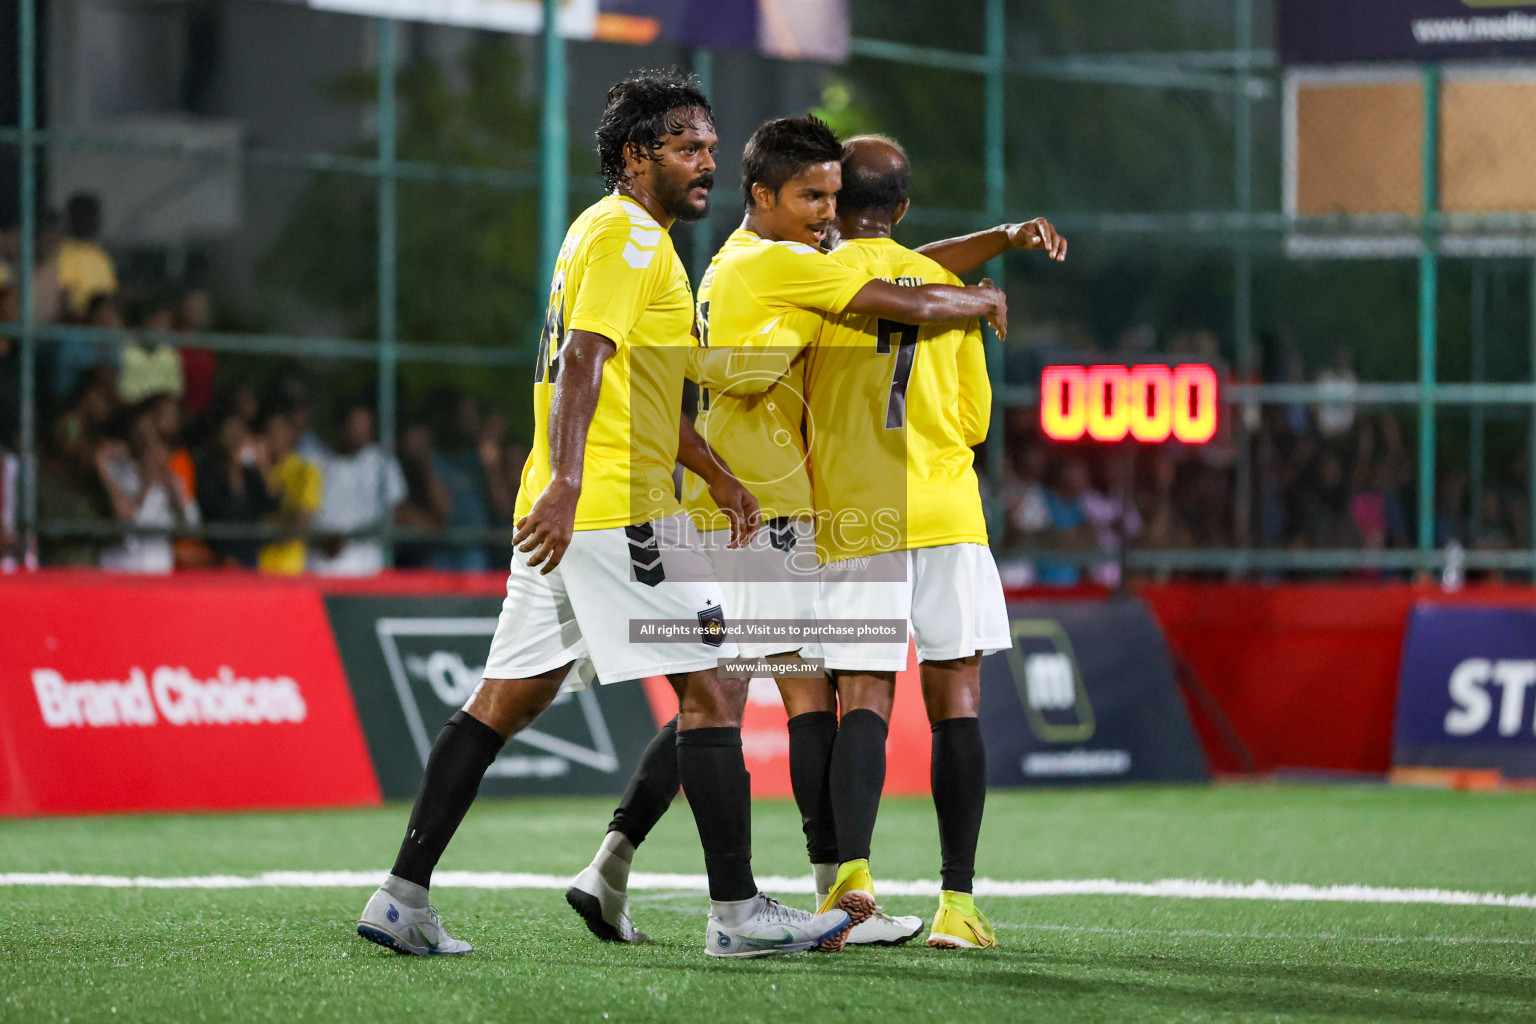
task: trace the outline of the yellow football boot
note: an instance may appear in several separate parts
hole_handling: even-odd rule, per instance
[[[994,946],[997,942],[994,930],[985,916],[975,905],[972,894],[944,890],[926,943],[929,947],[952,949],[976,949]]]
[[[824,913],[833,909],[841,909],[849,914],[852,926],[856,926],[869,918],[877,909],[867,858],[842,863],[830,892],[821,900],[816,913]],[[820,951],[835,952],[841,950],[846,943],[849,932],[845,931],[817,947]]]

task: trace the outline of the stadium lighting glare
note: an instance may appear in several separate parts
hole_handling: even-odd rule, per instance
[[[1042,431],[1054,441],[1076,441],[1086,437],[1098,442],[1113,443],[1129,437],[1143,443],[1162,443],[1172,439],[1188,444],[1208,444],[1217,430],[1218,379],[1213,367],[1203,364],[1184,364],[1173,367],[1157,364],[1128,366],[1112,365],[1057,365],[1044,368],[1041,379],[1040,423]]]

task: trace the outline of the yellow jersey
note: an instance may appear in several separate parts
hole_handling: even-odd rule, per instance
[[[584,211],[571,226],[559,252],[534,372],[534,436],[518,494],[515,516],[523,517],[551,480],[547,424],[565,340],[571,330],[596,333],[615,343],[616,350],[603,367],[600,395],[587,436],[582,485],[573,528],[587,530],[633,525],[680,513],[672,476],[678,448],[683,380],[692,340],[692,291],[669,235],[640,204],[627,197],[609,195]]]
[[[807,430],[819,557],[825,562],[891,551],[988,540],[971,448],[985,437],[990,417],[991,394],[979,321],[921,326],[899,323],[869,315],[828,316],[806,360]],[[845,240],[829,257],[832,261],[902,286],[942,284],[960,286],[962,282],[935,262],[887,238]]]
[[[280,491],[280,508],[283,515],[291,519],[303,514],[313,514],[320,507],[322,495],[322,478],[318,467],[294,453],[289,453],[273,467],[271,474]],[[261,548],[258,557],[258,566],[262,571],[285,575],[298,575],[304,572],[307,549],[306,542],[301,537],[273,542]]]
[[[119,288],[112,259],[98,242],[67,237],[60,242],[57,254],[57,277],[58,283],[73,313],[84,315],[92,301],[97,295],[113,295]]]
[[[820,332],[823,312],[839,313],[873,277],[834,261],[822,252],[797,242],[771,242],[744,228],[738,228],[715,255],[699,287],[697,320],[700,347],[690,364],[689,376],[701,385],[696,428],[757,500],[764,519],[813,515],[803,430],[805,409],[802,353]],[[703,479],[688,471],[683,478],[683,504],[700,530],[727,529],[729,524],[709,495]]]

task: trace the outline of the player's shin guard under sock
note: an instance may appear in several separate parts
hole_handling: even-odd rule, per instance
[[[856,709],[843,714],[832,754],[830,780],[839,859],[844,862],[868,858],[886,772],[886,741],[889,726],[874,710]]]
[[[609,826],[609,832],[620,832],[636,847],[642,843],[650,831],[668,809],[680,787],[677,746],[677,716],[658,731],[648,745]]]
[[[677,732],[677,756],[682,787],[693,811],[704,853],[712,901],[741,901],[756,896],[758,890],[751,871],[751,834],[750,777],[743,760],[740,728],[714,727]]]
[[[454,714],[439,734],[430,752],[424,777],[409,822],[408,829],[391,874],[423,887],[429,887],[433,869],[475,797],[479,784],[504,742],[495,730],[461,710]]]
[[[835,864],[839,860],[830,786],[831,757],[838,730],[836,713],[819,711],[799,714],[788,721],[789,745],[789,767],[793,793],[800,813],[810,859],[813,864]]]
[[[947,718],[932,725],[931,789],[939,826],[942,858],[942,889],[969,894],[972,890],[975,858],[986,793],[986,770],[984,746],[978,718]]]

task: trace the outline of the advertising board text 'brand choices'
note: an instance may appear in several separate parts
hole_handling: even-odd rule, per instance
[[[304,722],[308,709],[298,683],[288,676],[249,678],[241,676],[228,666],[221,666],[212,678],[199,678],[185,667],[159,666],[148,672],[135,666],[120,680],[69,681],[52,668],[33,668],[31,678],[43,719],[49,728],[149,727],[162,723],[173,726],[206,725],[254,725]]]

